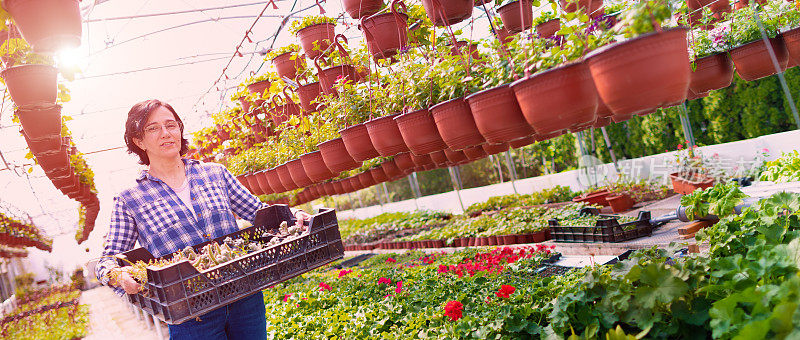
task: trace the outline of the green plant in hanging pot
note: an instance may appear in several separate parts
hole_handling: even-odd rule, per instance
[[[800,65],[800,9],[793,3],[781,4],[779,13],[777,19],[781,28],[781,35],[789,55],[789,61],[787,67],[792,67]]]
[[[533,19],[532,15],[533,11],[533,7],[539,7],[541,3],[537,0],[495,0],[496,11],[502,21],[504,27],[511,32],[518,32],[532,28]]]
[[[694,57],[691,64],[692,71],[690,84],[689,88],[690,92],[687,99],[693,99],[707,96],[710,91],[728,87],[732,82],[734,70],[732,62],[727,52],[728,46],[725,37],[729,29],[727,25],[722,25],[711,30],[697,30],[690,32],[691,54]]]
[[[560,28],[560,22],[556,16],[553,11],[543,11],[537,18],[533,20],[533,24],[536,28],[537,35],[541,38],[552,37]]]
[[[52,57],[36,54],[24,40],[17,38],[12,38],[5,41],[0,48],[0,55],[6,67],[0,73],[12,99],[17,107],[24,109],[48,108],[54,106],[58,97],[57,75],[59,71],[54,66],[54,61]]]
[[[758,6],[745,8],[730,13],[725,17],[729,20],[730,30],[727,36],[727,42],[731,47],[730,56],[740,77],[745,80],[752,81],[784,71],[788,67],[789,56],[786,46],[779,32],[780,16],[778,15],[779,9],[779,4],[772,3],[762,8]],[[764,41],[758,23],[753,19],[758,15],[768,39]],[[778,68],[774,65],[767,49],[768,43],[773,51],[778,62]]]
[[[335,86],[338,96],[337,100],[328,102],[325,111],[340,110],[337,117],[342,127],[339,131],[348,152],[355,161],[362,161],[376,157],[379,155],[372,142],[365,124],[371,115],[370,90],[368,83],[354,83],[350,81],[342,81],[347,79],[342,77]]]
[[[304,51],[306,56],[312,60],[318,57],[333,43],[335,34],[335,19],[330,17],[313,15],[303,17],[303,19],[293,21],[290,27],[290,32],[297,36]]]
[[[291,80],[295,80],[298,74],[302,73],[306,66],[305,60],[300,53],[300,46],[295,44],[291,44],[271,51],[266,54],[264,60],[272,62],[276,69],[278,76],[287,78]]]
[[[596,49],[587,55],[587,61],[598,92],[603,102],[617,117],[629,117],[635,114],[642,115],[650,113],[659,107],[672,106],[685,100],[690,79],[688,48],[686,28],[680,27],[661,29],[661,23],[671,17],[672,9],[671,4],[665,0],[648,0],[637,2],[626,12],[612,31],[623,36],[625,40]]]

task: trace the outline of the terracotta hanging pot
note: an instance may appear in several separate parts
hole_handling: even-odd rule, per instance
[[[428,17],[436,26],[449,26],[471,17],[474,4],[474,0],[422,0],[422,3]]]
[[[482,146],[483,145],[475,145],[477,146],[470,147],[463,150],[467,158],[471,161],[473,161],[487,157],[488,155]]]
[[[408,173],[412,171],[417,166],[414,161],[411,153],[402,153],[394,156],[394,160],[398,167],[404,173]]]
[[[293,116],[301,116],[300,106],[293,102],[290,95],[286,92],[288,88],[284,88],[284,96],[278,95],[273,96],[272,102],[274,105],[273,109],[270,111],[271,119],[275,126],[278,126],[287,121]]]
[[[464,56],[469,55],[472,59],[477,60],[482,59],[477,48],[479,44],[466,41],[461,41],[457,41],[455,45],[450,44],[450,54],[454,56],[458,56],[460,55]]]
[[[749,81],[760,79],[777,73],[767,50],[767,46],[762,39],[761,39],[736,47],[729,51],[731,58],[736,68],[736,71],[742,79]],[[780,36],[769,39],[782,73],[788,65],[789,55],[783,40]]]
[[[442,150],[447,146],[440,136],[433,118],[428,109],[426,108],[399,115],[394,118],[406,144],[413,153],[420,155]]]
[[[789,61],[787,67],[792,67],[800,65],[800,27],[796,27],[785,31],[780,34],[783,40],[789,55]]]
[[[440,149],[440,151],[433,152],[429,154],[430,157],[433,163],[434,164],[438,167],[445,167],[449,166],[449,161],[444,151]]]
[[[408,17],[405,13],[407,11],[404,3],[398,0],[392,2],[390,13],[377,14],[367,17],[361,19],[359,27],[363,32],[369,53],[375,58],[388,58],[396,55],[398,51],[406,47],[408,43],[407,30],[408,32],[407,21]]]
[[[317,146],[327,167],[333,172],[338,174],[338,173],[356,168],[360,166],[360,162],[356,162],[348,152],[342,138],[337,138],[318,144]]]
[[[302,163],[300,159],[296,158],[286,163],[292,180],[297,186],[301,188],[309,186],[313,183],[306,173]]]
[[[75,175],[71,171],[70,175],[62,177],[50,179],[55,187],[60,190],[60,189],[70,187],[77,187],[79,184],[79,177]]]
[[[435,166],[435,164],[429,154],[423,155],[417,155],[412,152],[413,153],[409,153],[414,163],[416,168],[424,167]]]
[[[440,103],[431,107],[430,110],[439,133],[442,139],[448,147],[454,150],[459,150],[484,143],[485,139],[481,134],[476,125],[469,105],[463,97]]]
[[[366,171],[361,173],[356,176],[360,182],[361,184],[361,188],[367,188],[377,184],[376,180],[375,179],[370,173],[370,171]]]
[[[291,176],[287,163],[285,163],[276,167],[277,173],[280,181],[283,187],[287,191],[293,190],[299,187],[298,186]]]
[[[388,181],[388,177],[386,173],[384,171],[382,167],[375,167],[377,168],[370,169],[368,172],[373,178],[376,184],[379,184]]]
[[[450,164],[456,165],[464,163],[468,161],[468,158],[464,152],[460,150],[456,151],[448,148],[443,150],[446,157],[446,158]]]
[[[258,186],[264,193],[265,194],[271,194],[276,192],[271,186],[268,179],[266,174],[266,170],[262,170],[255,173],[254,176],[256,178]]]
[[[280,77],[284,77],[293,80],[297,77],[297,71],[303,67],[305,63],[304,58],[294,52],[287,52],[277,56],[272,59],[272,62],[276,69],[276,71]]]
[[[531,28],[532,24],[532,3],[528,0],[520,0],[506,4],[500,7],[496,10],[503,23],[503,27],[507,29],[510,32],[519,32]]]
[[[303,110],[307,112],[317,112],[317,104],[316,100],[323,94],[322,89],[319,82],[314,82],[305,85],[299,86],[297,90],[297,94],[299,98],[300,104]]]
[[[325,164],[320,151],[313,151],[300,156],[300,159],[307,175],[314,182],[320,182],[335,177],[335,175]]]
[[[247,85],[247,90],[252,93],[255,94],[263,94],[265,90],[269,88],[271,84],[272,83],[268,80],[263,80]],[[261,106],[258,103],[257,106]]]
[[[36,52],[43,53],[52,53],[63,48],[72,48],[80,46],[82,31],[82,20],[78,0],[4,0],[3,6],[11,16],[23,37],[33,47]]]
[[[342,0],[343,7],[346,12],[354,19],[359,19],[363,17],[372,15],[378,12],[382,7],[384,3],[380,0]]]
[[[322,23],[320,24],[312,25],[299,30],[296,34],[307,57],[312,60],[322,55],[322,52],[326,50],[334,40],[335,34],[335,25],[332,23]],[[315,43],[319,47],[315,50]]]
[[[375,118],[364,123],[367,129],[371,142],[380,155],[386,157],[395,155],[399,153],[409,151],[394,118],[400,114],[394,114],[386,116]]]
[[[688,49],[685,28],[674,28],[656,32],[648,33],[632,39],[602,47],[587,54],[587,62],[600,98],[611,110],[615,115],[626,116],[651,113],[655,109],[666,104],[679,102],[685,100],[690,78],[690,71],[688,67]]]
[[[508,30],[508,29],[504,27],[501,27],[497,28],[496,26],[496,37],[501,43],[506,44],[512,41],[513,41],[514,37],[518,32],[512,32]]]
[[[341,181],[335,181],[330,183],[332,184],[335,194],[339,195],[345,193],[343,186],[343,182]]]
[[[357,124],[339,131],[340,134],[348,153],[349,153],[355,161],[363,161],[377,157],[380,155],[373,145],[366,127],[363,123],[361,124]]]
[[[515,82],[511,85],[523,114],[526,120],[539,135],[547,135],[574,127],[594,123],[598,100],[592,77],[585,62],[575,62],[555,68]]]
[[[494,88],[481,91],[466,97],[467,102],[470,106],[476,126],[487,142],[494,144],[499,144],[532,135],[534,131],[526,121],[521,111],[513,90],[507,85],[501,85]]]
[[[591,14],[603,7],[603,0],[559,0],[562,9],[566,12],[574,12],[578,10],[582,11],[587,14]]]
[[[727,53],[719,53],[714,55],[709,56],[698,59],[694,62],[694,69],[691,74],[691,79],[689,88],[696,96],[702,96],[710,91],[724,88],[730,86],[733,78],[734,70],[732,62]]]
[[[531,136],[523,138],[522,138],[508,143],[510,148],[519,148],[532,144],[537,140],[536,136]]]
[[[556,32],[560,30],[560,22],[558,18],[552,19],[545,22],[537,25],[536,28],[537,35],[541,38],[545,38],[554,36]]]
[[[250,191],[253,195],[261,195],[265,194],[265,193],[258,183],[257,179],[254,173],[250,173],[245,175],[245,181],[248,183],[247,186]]]
[[[389,160],[391,161],[386,161],[381,164],[383,171],[386,175],[388,181],[393,181],[400,177],[404,175],[403,171],[400,169],[395,160]]]
[[[366,187],[360,180],[358,175],[354,175],[356,176],[352,176],[347,179],[349,184],[348,184],[347,188],[349,189],[348,192],[354,192],[365,188]],[[371,175],[369,179],[371,180]]]
[[[325,195],[328,196],[332,196],[336,194],[334,183],[335,182],[325,182],[323,185],[323,190]]]
[[[61,106],[56,105],[49,108],[43,109],[17,109],[15,112],[19,119],[25,133],[29,139],[37,141],[44,139],[58,138],[59,143],[61,136]]]
[[[43,169],[55,169],[68,167],[70,164],[69,159],[69,155],[63,150],[58,151],[50,153],[35,154],[37,161]]]
[[[0,71],[0,76],[2,76],[8,89],[10,95],[16,106],[25,109],[42,108],[51,107],[56,104],[57,94],[57,69],[48,65],[31,64],[10,67]]]
[[[354,81],[358,79],[356,68],[352,65],[347,65],[333,66],[325,69],[321,69],[318,63],[318,59],[315,59],[315,64],[318,70],[319,81],[323,92],[328,95],[337,94],[336,90],[334,88],[335,83],[338,81],[346,82],[347,81]]]
[[[29,148],[31,152],[35,154],[59,151],[61,148],[61,144],[60,133],[59,135],[47,138],[42,138],[38,140],[34,140],[30,139],[26,132],[20,131],[24,137]]]
[[[482,148],[486,151],[487,155],[492,155],[500,153],[509,150],[509,145],[506,143],[497,144],[493,144],[485,143],[487,144],[482,144]]]

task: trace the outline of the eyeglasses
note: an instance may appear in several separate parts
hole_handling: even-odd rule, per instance
[[[148,135],[155,135],[161,132],[164,127],[169,132],[175,132],[180,131],[180,124],[176,121],[169,121],[162,126],[157,124],[152,124],[144,128],[144,132]]]

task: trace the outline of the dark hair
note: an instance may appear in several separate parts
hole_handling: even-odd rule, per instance
[[[175,119],[179,124],[181,133],[181,142],[180,155],[183,156],[188,152],[188,140],[183,137],[184,126],[181,119],[171,105],[156,99],[150,99],[135,104],[128,113],[128,117],[125,126],[125,131],[124,138],[128,149],[128,153],[133,153],[139,156],[141,164],[149,165],[150,161],[145,151],[140,148],[135,144],[134,139],[142,139],[144,126],[150,114],[158,108],[163,107],[167,109],[174,115]]]

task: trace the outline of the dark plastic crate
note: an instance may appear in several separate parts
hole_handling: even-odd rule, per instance
[[[622,242],[642,237],[651,235],[654,227],[650,222],[651,216],[650,212],[646,211],[640,211],[637,220],[628,223],[620,224],[615,216],[600,215],[605,218],[598,220],[595,226],[562,226],[558,225],[558,220],[554,219],[549,221],[549,225],[553,241],[562,242],[587,243],[602,242],[611,243]],[[580,211],[583,213],[598,215],[597,209],[587,209]],[[623,230],[627,227],[634,227],[629,230]]]
[[[344,251],[335,210],[326,208],[313,215],[309,225],[309,234],[258,251],[200,272],[186,260],[161,268],[147,267],[146,292],[128,296],[131,302],[169,324],[178,324],[234,302],[266,288],[342,258]],[[285,220],[290,226],[296,221],[287,205],[272,205],[257,212],[253,226],[194,246],[195,252],[211,242],[222,243],[226,237],[241,238],[243,234],[256,236],[277,228]],[[144,248],[138,248],[118,255],[118,262],[122,267],[130,262],[153,260],[153,255]],[[164,256],[158,259],[170,259],[175,253]]]

